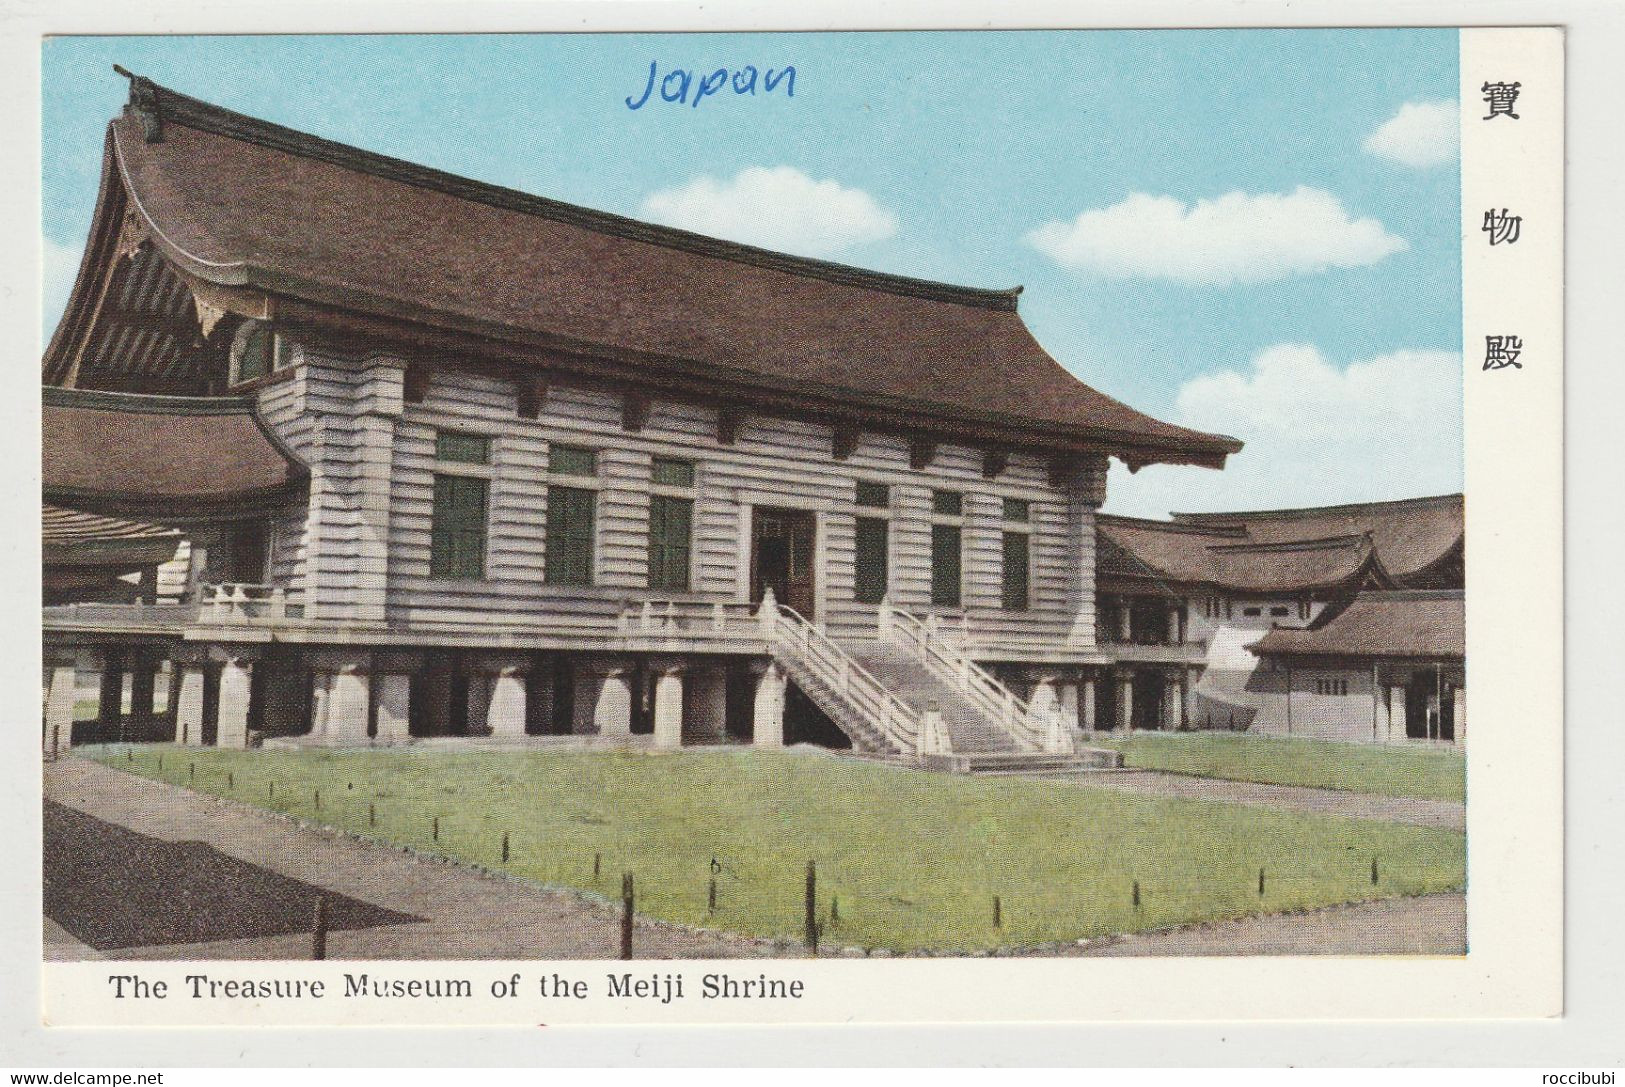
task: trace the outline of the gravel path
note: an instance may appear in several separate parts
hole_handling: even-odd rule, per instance
[[[328,957],[335,959],[611,959],[619,955],[619,907],[450,864],[421,860],[398,850],[306,828],[279,816],[115,770],[81,758],[64,758],[44,768],[45,801],[64,810],[47,821],[44,847],[47,875],[54,883],[47,905],[46,955],[58,959],[294,959],[310,957],[311,897],[316,886],[355,901],[352,908],[423,919],[391,924],[377,912],[366,914],[373,927],[334,930],[328,935]],[[246,932],[203,918],[185,919],[184,906],[168,912],[168,929],[136,915],[150,911],[157,900],[176,897],[175,869],[162,864],[131,864],[122,849],[139,838],[189,857],[218,856],[216,871],[258,888],[282,887],[293,921],[277,929],[275,916],[264,915]],[[639,919],[633,941],[638,958],[760,957],[778,954],[770,944],[717,933],[698,933]],[[181,934],[179,940],[152,945],[96,947],[84,917],[101,913],[106,931]],[[81,897],[73,917],[49,904],[66,897]],[[234,890],[222,887],[207,896],[207,906],[218,908]]]
[[[1329,789],[1252,783],[1144,770],[1132,770],[1078,776],[1078,784],[1140,793],[1194,799],[1207,799],[1257,806],[1457,830],[1465,830],[1465,806],[1459,802],[1419,798],[1396,797]]]

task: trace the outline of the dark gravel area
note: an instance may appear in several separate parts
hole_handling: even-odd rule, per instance
[[[329,927],[334,930],[362,929],[421,921],[418,917],[385,909],[313,886],[230,856],[202,842],[172,842],[150,837],[48,800],[44,804],[44,913],[79,941],[101,951],[128,948],[274,936],[310,930],[317,897],[328,897]]]

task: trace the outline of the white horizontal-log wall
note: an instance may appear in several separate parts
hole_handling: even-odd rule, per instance
[[[436,369],[423,402],[391,406],[377,383],[400,369],[301,353],[295,376],[260,393],[260,416],[311,467],[310,505],[276,521],[269,579],[306,601],[312,617],[353,617],[352,602],[377,590],[368,568],[369,503],[387,492],[387,556],[382,585],[388,624],[425,633],[488,630],[607,633],[624,600],[680,598],[738,602],[748,597],[750,510],[767,504],[814,511],[817,523],[817,616],[835,636],[873,633],[877,608],[853,601],[855,518],[855,481],[861,479],[890,484],[890,596],[895,605],[918,614],[967,615],[976,641],[1091,647],[1094,635],[1094,507],[1104,498],[1104,464],[1088,468],[1066,491],[1051,486],[1044,459],[1014,452],[998,478],[983,478],[981,451],[943,443],[926,469],[913,470],[903,438],[864,432],[849,459],[834,459],[830,426],[747,414],[732,446],[716,441],[716,408],[656,399],[640,432],[623,430],[621,397],[613,392],[558,385],[549,388],[538,420],[519,418],[514,387],[506,381],[448,367]],[[479,580],[436,580],[429,577],[435,434],[443,428],[492,438],[486,576]],[[578,589],[544,585],[548,450],[554,441],[598,450],[595,585]],[[653,592],[645,586],[651,458],[658,455],[692,460],[696,466],[690,593]],[[963,609],[933,609],[930,603],[931,491],[940,488],[964,493]],[[1030,607],[1023,612],[1002,608],[1002,500],[1009,496],[1030,502]],[[389,479],[369,483],[362,469],[380,439],[390,442]]]

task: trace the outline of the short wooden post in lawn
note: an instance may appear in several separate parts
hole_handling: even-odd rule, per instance
[[[1379,870],[1377,857],[1373,856],[1371,860],[1370,871],[1370,881],[1372,885],[1377,885],[1379,881]]]
[[[329,921],[328,908],[328,901],[326,896],[318,896],[315,903],[312,943],[312,960],[325,960],[326,956],[327,933]]]
[[[838,896],[833,894],[831,897],[829,919],[831,923],[839,922],[840,918]]]
[[[268,782],[267,787],[267,792],[268,800],[274,800],[274,791],[275,785],[274,780]]]
[[[160,773],[163,769],[163,758],[160,753],[157,760],[157,768]]]
[[[51,760],[55,761],[59,759],[60,736],[60,725],[53,724],[51,736]]]
[[[624,960],[633,959],[633,922],[635,906],[634,879],[631,872],[623,873],[622,888],[623,909],[621,920],[621,938],[620,957]]]
[[[715,913],[717,906],[717,884],[715,876],[710,876],[708,886],[708,912]]]
[[[601,853],[595,853],[593,861],[593,878],[595,882],[600,878],[601,866]]]
[[[127,762],[133,763],[133,749],[128,747],[126,752],[127,758]],[[55,728],[59,728],[59,726],[52,726]]]
[[[439,837],[439,820],[438,816],[434,816],[432,822],[432,840],[438,843]]]
[[[313,794],[314,800],[314,810],[321,811],[321,795],[319,789],[315,789]]]
[[[1257,893],[1261,897],[1265,894],[1266,884],[1265,869],[1261,867],[1258,872]]]
[[[1141,890],[1139,880],[1134,880],[1132,887],[1132,904],[1135,909],[1141,908]]]
[[[995,928],[1002,928],[1002,901],[1000,895],[994,895],[992,903],[993,907],[993,924]]]
[[[375,804],[369,803],[368,815],[369,827],[376,827],[376,815]]]
[[[809,860],[806,871],[805,892],[805,927],[804,940],[810,953],[816,956],[818,949],[818,924],[816,906],[816,863]]]
[[[234,772],[228,771],[228,789],[234,790],[235,786],[234,777]]]
[[[506,865],[509,861],[510,851],[509,834],[505,831],[502,836],[501,851],[501,862]]]
[[[191,784],[195,784],[195,762],[189,763],[188,772],[189,785]]]

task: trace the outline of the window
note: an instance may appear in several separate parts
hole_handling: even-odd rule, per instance
[[[961,516],[963,508],[963,496],[960,492],[933,490],[933,512],[940,515]]]
[[[436,459],[441,461],[480,465],[490,464],[490,452],[491,442],[489,438],[453,432],[442,431],[437,434],[436,447]]]
[[[1263,614],[1261,608],[1257,607],[1248,607],[1243,609],[1243,613],[1244,617],[1259,617]]]
[[[933,605],[955,607],[961,604],[961,526],[953,524],[933,524],[931,540],[932,573],[931,600]]]
[[[890,504],[890,490],[888,484],[859,480],[856,484],[856,505],[865,507],[887,509]]]
[[[654,484],[688,488],[694,486],[695,470],[692,462],[656,456],[653,460],[652,477]]]
[[[648,553],[648,586],[652,589],[687,590],[690,586],[690,548],[693,504],[692,499],[662,494],[651,495]]]
[[[1316,694],[1328,696],[1346,696],[1348,692],[1348,681],[1344,679],[1316,679]]]
[[[553,445],[550,450],[549,463],[549,471],[551,475],[590,477],[596,477],[596,450],[564,445]]]
[[[549,585],[592,585],[595,530],[596,490],[556,485],[549,487],[546,524],[544,580]]]
[[[1289,613],[1289,608],[1285,606],[1272,606],[1270,609],[1270,615],[1273,617],[1286,617]]]
[[[457,579],[477,579],[484,576],[488,480],[472,476],[436,474],[434,478],[434,494],[431,536],[430,576],[434,578]]]
[[[1028,500],[1013,498],[1004,498],[1003,503],[1003,519],[1008,522],[1027,523],[1030,519],[1030,504]]]
[[[856,520],[855,563],[855,599],[862,603],[879,603],[888,592],[889,572],[889,525],[885,518],[860,516]]]
[[[1003,534],[1003,572],[1002,595],[1003,607],[1008,610],[1026,610],[1029,604],[1029,536],[1028,532],[1008,531]]]
[[[236,372],[236,382],[244,382],[264,376],[271,371],[275,346],[273,333],[265,326],[256,323],[247,326],[239,341]]]

